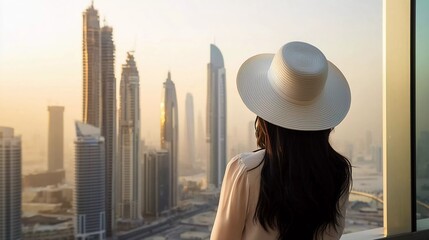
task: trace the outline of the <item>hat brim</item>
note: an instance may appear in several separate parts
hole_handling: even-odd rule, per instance
[[[245,105],[254,113],[265,120],[271,123],[285,128],[297,130],[310,131],[329,129],[338,125],[345,117],[349,110],[351,102],[351,95],[349,86],[345,77],[335,65],[329,62],[329,68],[327,78],[324,89],[317,99],[309,105],[298,105],[287,100],[278,94],[271,85],[267,74],[274,56],[274,54],[260,54],[250,58],[241,66],[237,75],[237,85],[238,91]]]

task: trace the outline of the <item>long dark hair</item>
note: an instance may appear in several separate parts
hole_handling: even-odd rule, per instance
[[[258,146],[266,150],[261,175],[259,197],[254,217],[254,221],[259,221],[265,230],[276,229],[279,233],[278,239],[317,239],[330,225],[336,230],[339,225],[338,218],[341,214],[339,205],[340,197],[351,189],[351,165],[347,158],[335,151],[328,142],[331,129],[316,131],[301,131],[288,129],[277,126],[257,117],[255,123],[257,142]]]

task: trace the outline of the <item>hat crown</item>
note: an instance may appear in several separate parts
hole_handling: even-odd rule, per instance
[[[328,63],[326,58],[322,52],[317,48],[309,44],[301,42],[292,42],[283,46],[275,55],[268,71],[268,76],[270,83],[277,93],[279,94],[287,100],[294,103],[304,105],[310,103],[318,97],[322,91],[325,85],[328,73]]]

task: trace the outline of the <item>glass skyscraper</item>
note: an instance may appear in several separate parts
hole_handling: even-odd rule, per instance
[[[21,138],[14,135],[14,129],[7,127],[0,127],[0,239],[14,240],[21,239],[21,171],[22,157]]]
[[[106,231],[107,237],[112,236],[112,227],[114,230],[115,223],[114,204],[114,184],[115,178],[116,148],[117,133],[116,128],[116,81],[114,68],[115,58],[115,47],[112,35],[113,29],[108,26],[103,26],[101,29],[101,59],[102,73],[101,77],[102,113],[102,120],[101,133],[105,140],[106,178]]]
[[[106,226],[106,233],[109,238],[112,234],[112,228],[115,224],[114,217],[114,189],[113,185],[116,159],[116,96],[116,81],[114,69],[115,55],[115,47],[112,35],[113,31],[111,27],[107,26],[100,27],[98,12],[92,4],[83,14],[83,112],[83,122],[92,125],[101,129],[101,134],[105,140],[105,166],[106,174],[105,172]]]
[[[209,144],[208,175],[208,184],[216,187],[220,187],[226,167],[226,84],[224,62],[222,54],[219,49],[214,44],[210,44],[210,62],[207,66],[208,71],[207,88],[207,112],[206,116],[207,140]]]
[[[96,127],[101,127],[101,117],[102,119],[101,109],[101,47],[100,28],[98,12],[92,4],[83,14],[83,43],[82,41],[83,52],[83,122],[90,124]]]
[[[106,235],[105,194],[105,150],[104,139],[100,133],[100,129],[91,125],[79,122],[76,122],[75,158],[75,173],[74,206],[74,213],[75,215],[74,224],[75,239],[105,239]]]
[[[163,85],[164,90],[161,105],[161,148],[168,151],[170,156],[170,172],[169,176],[170,180],[170,206],[173,207],[177,206],[178,198],[178,125],[178,108],[176,92],[175,85],[171,78],[170,72],[168,72],[167,78]]]
[[[143,204],[142,208],[142,212],[145,216],[158,217],[164,213],[168,213],[170,209],[170,185],[169,178],[167,177],[170,173],[170,166],[169,155],[168,151],[163,150],[159,151],[150,151],[145,153],[144,155],[142,167],[143,179],[142,187],[143,189],[142,196]]]

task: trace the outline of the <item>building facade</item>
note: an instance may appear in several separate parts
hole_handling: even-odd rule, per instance
[[[22,157],[21,138],[14,135],[14,129],[7,127],[0,127],[0,239],[10,240],[21,239],[21,173]]]
[[[83,14],[83,122],[92,125],[101,129],[101,134],[105,140],[105,169],[106,185],[105,183],[106,215],[106,233],[107,237],[112,236],[113,229],[115,225],[115,189],[114,185],[116,169],[116,143],[117,139],[116,132],[116,81],[114,69],[115,57],[115,47],[112,34],[114,30],[108,26],[100,27],[98,12],[92,4]]]
[[[73,200],[75,218],[74,219],[75,239],[81,240],[92,239],[106,239],[106,233],[105,190],[105,151],[104,138],[101,136],[100,129],[88,124],[76,122],[75,159],[75,178],[74,201]]]
[[[164,150],[159,151],[151,151],[144,153],[142,168],[142,184],[143,188],[142,197],[142,212],[143,216],[158,217],[167,212],[170,210],[169,200],[170,202],[170,183],[167,177],[170,172],[170,160],[169,153]]]
[[[178,108],[176,92],[174,83],[171,79],[171,75],[169,71],[167,78],[163,85],[164,90],[161,105],[161,148],[169,152],[170,158],[170,174],[167,175],[170,179],[170,205],[172,208],[177,206],[178,198],[178,125]]]
[[[65,179],[65,170],[63,169],[58,169],[60,170],[51,171],[36,173],[31,173],[23,176],[22,179],[22,184],[23,188],[31,188],[44,187],[52,185],[57,185],[63,183]]]
[[[54,171],[59,170],[64,168],[64,120],[63,115],[64,111],[64,107],[60,106],[48,106],[49,117],[48,136],[48,171]]]
[[[114,197],[114,189],[116,158],[116,143],[117,139],[116,132],[116,81],[114,68],[115,58],[115,47],[112,34],[113,30],[110,26],[103,26],[101,29],[101,67],[102,71],[101,82],[102,89],[101,93],[102,97],[102,122],[101,133],[105,140],[105,145],[106,153],[105,151],[106,183],[105,189],[106,197],[106,233],[107,237],[112,236],[112,232],[115,228]]]
[[[198,114],[197,119],[196,146],[196,155],[197,161],[199,166],[204,166],[208,163],[207,158],[208,156],[206,150],[207,146],[206,137],[205,138],[206,132],[203,126],[203,121],[204,123],[203,117],[201,111],[199,111]]]
[[[194,105],[193,98],[192,94],[188,93],[187,92],[185,104],[186,116],[186,142],[185,140],[186,146],[186,156],[183,162],[183,166],[189,168],[190,170],[194,166],[196,158],[195,141],[195,132],[194,111]]]
[[[216,187],[220,187],[226,167],[226,88],[226,83],[224,63],[223,57],[218,47],[211,43],[210,48],[210,62],[207,66],[208,71],[207,82],[207,99],[206,128],[207,140],[209,147],[209,155],[207,168],[208,170],[208,184]]]
[[[83,12],[83,40],[82,44],[83,50],[83,104],[83,122],[90,124],[96,127],[101,127],[102,114],[101,109],[102,102],[101,97],[101,47],[100,28],[98,12],[92,5]]]
[[[139,167],[140,145],[140,118],[139,75],[134,57],[132,52],[128,52],[126,63],[122,67],[122,73],[120,87],[119,134],[119,150],[118,154],[119,158],[118,169],[119,176],[118,204],[118,216],[123,220],[136,221],[141,220],[140,197],[141,195]]]

